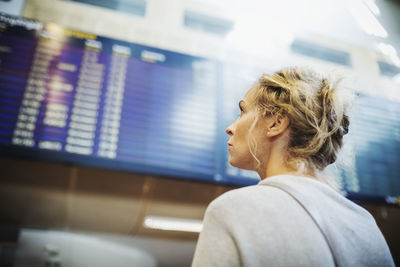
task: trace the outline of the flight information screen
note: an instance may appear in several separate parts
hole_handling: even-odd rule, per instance
[[[0,13],[0,154],[25,157],[162,175],[236,185],[256,184],[259,180],[256,173],[235,168],[229,165],[228,160],[226,127],[234,121],[239,113],[238,102],[262,73],[275,71],[256,68],[242,64],[227,64],[204,58],[193,56],[63,28],[55,24],[47,24]],[[345,138],[346,165],[331,165],[326,169],[336,178],[343,190],[373,195],[393,196],[400,195],[400,115],[400,103],[363,95],[356,98],[349,134]]]
[[[213,179],[215,171],[215,154],[217,118],[216,110],[217,96],[217,63],[205,59],[111,39],[62,28],[54,24],[43,25],[38,22],[2,15],[0,33],[0,143],[33,149],[37,155],[38,151],[63,153],[44,154],[80,162],[98,159],[109,159],[97,162],[100,166],[108,165],[143,171],[149,170],[153,173],[177,174]]]

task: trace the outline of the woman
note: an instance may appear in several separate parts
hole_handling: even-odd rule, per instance
[[[367,211],[343,197],[322,179],[320,173],[326,166],[334,162],[342,145],[342,138],[348,132],[349,122],[346,112],[346,105],[334,84],[309,69],[287,68],[270,75],[266,74],[249,90],[239,104],[242,115],[225,130],[230,137],[228,142],[229,160],[230,164],[239,168],[256,171],[262,180],[257,185],[229,191],[212,202],[207,209],[204,219],[203,229],[200,235],[194,257],[192,266],[382,266],[395,266],[385,240],[371,215]]]

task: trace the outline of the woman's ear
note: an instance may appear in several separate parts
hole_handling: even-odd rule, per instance
[[[284,133],[289,126],[290,122],[288,117],[278,113],[271,117],[268,123],[267,136],[270,137],[274,137]]]

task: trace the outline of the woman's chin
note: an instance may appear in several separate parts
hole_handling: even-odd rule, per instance
[[[254,170],[250,165],[252,164],[244,164],[244,162],[239,160],[234,160],[236,159],[231,156],[229,158],[229,162],[231,166],[241,169],[248,170]]]
[[[231,166],[235,167],[240,168],[240,164],[238,164],[238,162],[234,160],[234,159],[231,155],[229,158],[229,162]]]

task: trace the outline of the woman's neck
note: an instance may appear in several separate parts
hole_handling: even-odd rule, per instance
[[[260,167],[257,171],[260,177],[260,179],[264,179],[272,176],[281,175],[286,175],[284,174],[291,175],[302,176],[316,179],[315,174],[311,171],[305,168],[304,170],[298,169],[288,166],[286,162],[286,157],[282,153],[270,153],[269,157],[268,157],[267,161],[260,165]],[[280,152],[283,150],[278,150]]]

